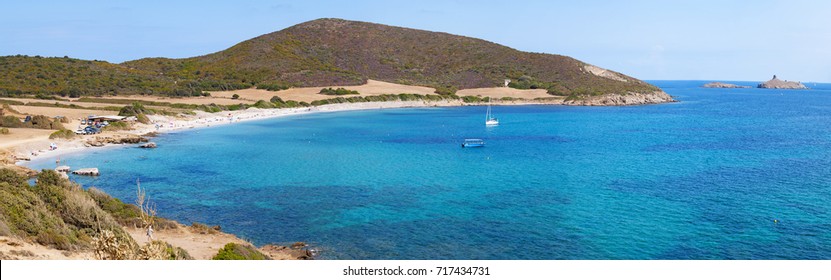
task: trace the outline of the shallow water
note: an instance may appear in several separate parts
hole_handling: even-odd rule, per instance
[[[321,258],[334,259],[831,259],[831,84],[819,84],[815,90],[703,89],[699,81],[654,81],[681,102],[661,105],[625,107],[496,106],[493,110],[502,124],[489,129],[484,126],[485,107],[419,108],[311,114],[166,134],[154,139],[159,149],[123,148],[65,156],[60,160],[73,168],[98,167],[103,175],[97,178],[72,177],[86,187],[94,186],[128,202],[135,199],[135,182],[139,178],[161,215],[186,223],[220,224],[224,230],[260,244],[305,241],[322,250]],[[460,149],[463,138],[484,138],[486,148]],[[54,158],[31,163],[34,168],[54,168]]]

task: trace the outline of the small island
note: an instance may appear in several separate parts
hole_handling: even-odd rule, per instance
[[[761,83],[757,86],[758,88],[777,89],[807,89],[809,88],[799,82],[789,81],[785,80],[785,81],[778,79],[775,74],[772,79],[766,82]]]
[[[750,88],[750,86],[744,86],[733,84],[717,82],[712,82],[704,85],[701,87],[708,88]]]

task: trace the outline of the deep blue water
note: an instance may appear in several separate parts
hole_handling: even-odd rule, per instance
[[[215,225],[258,244],[305,241],[322,250],[321,258],[334,259],[831,259],[831,84],[817,84],[813,90],[703,89],[704,81],[652,81],[681,102],[660,105],[625,107],[503,106],[493,108],[502,125],[490,129],[483,126],[485,107],[421,108],[313,114],[173,133],[156,137],[159,149],[147,150],[131,147],[65,156],[61,160],[74,168],[98,167],[103,175],[97,178],[72,177],[86,187],[92,185],[126,201],[135,201],[135,180],[139,178],[162,216],[186,223],[197,222]],[[485,138],[486,148],[461,149],[463,138]],[[54,158],[32,163],[37,168],[54,168]]]

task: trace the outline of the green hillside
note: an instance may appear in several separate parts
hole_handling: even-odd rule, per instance
[[[242,42],[226,50],[202,56],[184,59],[146,58],[116,65],[104,62],[60,58],[0,57],[0,94],[19,93],[68,93],[72,91],[85,95],[98,95],[139,93],[161,95],[197,95],[204,90],[236,89],[257,86],[262,88],[277,89],[289,86],[332,86],[361,84],[370,79],[406,84],[430,86],[452,93],[456,89],[500,86],[506,78],[515,81],[511,86],[519,88],[545,88],[555,95],[620,93],[634,92],[649,93],[660,90],[646,83],[619,73],[608,71],[619,78],[611,79],[592,74],[584,68],[587,64],[566,56],[523,52],[483,40],[449,34],[337,19],[319,19],[294,26]]]

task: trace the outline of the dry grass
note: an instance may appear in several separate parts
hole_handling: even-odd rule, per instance
[[[549,98],[554,96],[547,93],[545,89],[532,89],[524,90],[505,87],[493,87],[491,88],[478,88],[459,90],[456,94],[460,96],[474,96],[489,97],[497,99],[505,97],[520,98],[530,100],[537,98]]]
[[[241,100],[246,100],[252,102],[259,100],[269,101],[275,95],[286,101],[291,100],[302,102],[309,102],[332,98],[334,97],[325,95],[319,93],[322,89],[328,87],[297,87],[279,91],[270,91],[259,89],[248,89],[229,91],[219,91],[211,92],[212,96],[231,98],[234,94],[238,94]],[[405,85],[372,80],[368,80],[366,84],[355,86],[335,86],[338,88],[342,87],[348,90],[358,91],[360,94],[354,96],[371,96],[387,94],[411,93],[424,95],[431,94],[435,94],[435,89],[429,87]]]

